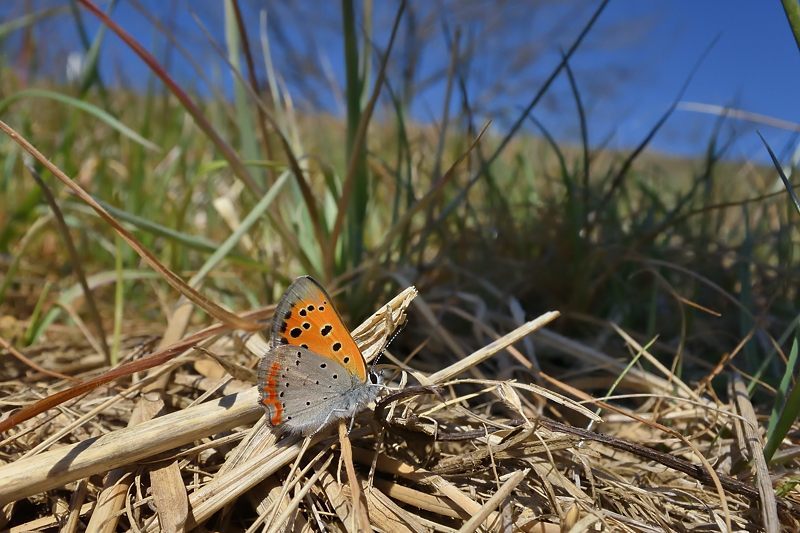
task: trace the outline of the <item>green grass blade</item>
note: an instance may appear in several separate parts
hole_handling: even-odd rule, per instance
[[[781,0],[782,5],[788,22],[798,48],[800,51],[800,2],[797,0]]]
[[[769,462],[793,424],[800,414],[800,386],[796,381],[791,392],[787,395],[787,391],[791,386],[797,364],[798,354],[798,341],[796,337],[792,346],[784,375],[779,386],[768,427],[766,444],[764,450],[765,459]],[[782,401],[786,398],[785,403]]]
[[[4,301],[6,292],[11,284],[16,278],[16,274],[28,248],[35,240],[47,227],[53,219],[53,214],[47,214],[35,220],[35,221],[28,226],[25,232],[19,240],[16,248],[11,256],[11,261],[5,273],[0,282],[0,304]]]
[[[195,275],[190,279],[189,284],[194,286],[208,274],[218,263],[222,261],[250,228],[262,218],[267,209],[272,203],[291,175],[289,171],[285,171],[270,188],[268,192],[259,201],[248,214],[236,229],[218,248],[207,260]]]
[[[30,13],[27,13],[15,19],[0,23],[0,40],[4,40],[7,36],[15,31],[28,27],[46,18],[61,14],[61,12],[66,11],[68,6],[61,6],[53,7]]]
[[[110,361],[112,366],[116,365],[119,360],[120,349],[121,345],[124,301],[123,257],[124,253],[123,246],[123,241],[119,236],[115,236],[115,265],[116,279],[114,295],[114,320],[112,338]]]
[[[38,338],[43,329],[42,324],[44,321],[40,319],[52,285],[52,281],[47,280],[44,285],[40,293],[32,313],[29,319],[28,318],[29,324],[24,336],[24,345],[29,346]]]
[[[249,101],[244,79],[240,76],[234,76],[233,82],[234,88],[234,105],[236,113],[236,124],[239,131],[239,139],[241,143],[241,152],[246,159],[259,159],[260,155],[255,134],[256,130],[253,118],[253,113],[249,105]],[[229,65],[238,72],[242,72],[240,59],[242,44],[232,0],[226,0],[224,4],[225,34]],[[262,180],[263,176],[256,178]]]
[[[778,173],[798,213],[800,213],[800,199],[796,193],[791,183],[784,172],[782,166],[773,151],[759,131],[759,135],[770,156],[774,166]]]
[[[353,264],[358,264],[363,250],[363,225],[366,208],[367,182],[366,159],[366,137],[356,138],[362,115],[362,101],[365,80],[359,71],[361,66],[357,32],[358,24],[355,7],[353,0],[342,0],[342,7],[346,84],[346,100],[347,136],[346,155],[348,162],[356,154],[353,170],[352,186],[352,198],[349,202],[347,217],[348,228],[346,245],[349,250],[343,255]]]
[[[145,231],[154,235],[164,237],[176,242],[194,249],[210,252],[214,252],[219,248],[219,244],[203,237],[187,234],[162,225],[147,219],[118,208],[100,200],[97,200],[99,204],[115,217],[121,221],[129,223],[141,230]],[[94,211],[81,204],[71,203],[67,205],[72,210],[84,213],[94,215]]]
[[[86,279],[90,288],[93,289],[116,282],[119,277],[127,281],[148,280],[157,280],[161,279],[158,273],[151,271],[127,270],[123,270],[120,275],[115,271],[104,271],[90,276]],[[45,331],[51,324],[57,320],[63,311],[63,307],[70,305],[75,300],[83,295],[81,285],[77,283],[66,290],[62,292],[58,299],[57,304],[49,309],[33,334],[33,338],[36,338],[40,332]]]
[[[16,101],[26,98],[45,98],[57,101],[88,113],[95,117],[124,136],[146,148],[157,152],[161,150],[156,144],[146,139],[107,112],[91,104],[81,100],[52,91],[41,89],[27,89],[18,92],[0,101],[0,114],[4,113],[9,106]]]
[[[100,75],[98,67],[100,54],[105,38],[107,26],[100,26],[94,39],[84,57],[83,68],[81,75],[80,91],[82,95],[86,93],[96,81],[100,81]],[[113,12],[117,4],[117,0],[112,0],[107,9],[109,14]]]

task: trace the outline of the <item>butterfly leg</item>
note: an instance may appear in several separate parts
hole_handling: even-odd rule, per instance
[[[350,422],[348,429],[348,435],[352,432],[354,425],[354,424],[356,413],[354,412],[351,417]]]
[[[346,413],[350,410],[344,409],[332,409],[328,414],[319,427],[312,433],[317,433],[327,426],[333,419],[338,418],[342,417],[334,417],[335,413]],[[351,423],[349,432],[352,428],[352,420]],[[355,413],[353,417],[354,420]]]

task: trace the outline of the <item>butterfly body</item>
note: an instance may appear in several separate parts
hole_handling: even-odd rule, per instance
[[[268,350],[260,364],[258,378],[261,405],[266,409],[269,423],[282,431],[310,435],[341,418],[350,418],[378,396],[382,380],[380,374],[369,371],[363,356],[343,323],[330,298],[321,286],[311,278],[307,276],[296,279],[285,293],[275,311]]]

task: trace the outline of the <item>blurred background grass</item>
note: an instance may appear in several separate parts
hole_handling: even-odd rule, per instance
[[[729,157],[731,145],[754,130],[731,128],[730,111],[721,111],[695,157],[649,149],[683,95],[680,89],[695,65],[702,72],[703,49],[684,61],[685,70],[671,98],[631,146],[618,148],[589,139],[609,125],[593,123],[586,107],[602,105],[600,88],[626,83],[614,66],[574,72],[570,65],[614,33],[607,27],[597,35],[593,17],[603,18],[604,3],[513,3],[504,10],[478,2],[431,11],[418,2],[383,4],[347,0],[322,7],[312,2],[261,9],[233,1],[202,3],[191,8],[181,3],[109,2],[97,5],[84,1],[17,2],[3,6],[0,116],[113,213],[167,266],[188,280],[239,229],[243,233],[202,281],[201,293],[235,312],[274,302],[294,276],[310,273],[328,285],[347,288],[338,299],[353,325],[405,285],[415,283],[465,353],[545,310],[560,309],[559,331],[619,357],[631,356],[611,327],[616,323],[643,343],[657,339],[651,350],[685,380],[698,381],[732,353],[729,370],[743,374],[765,407],[780,409],[794,381],[789,351],[798,327],[798,215],[763,147],[756,158]],[[44,173],[77,249],[78,264],[69,254],[43,191],[25,170],[23,153],[5,136],[0,150],[0,334],[20,347],[81,334],[74,321],[90,314],[75,277],[79,265],[93,287],[103,331],[118,345],[120,336],[143,330],[158,332],[178,296],[82,202]],[[573,139],[555,135],[536,113],[542,106],[578,125]],[[428,344],[416,360],[434,369],[459,356],[453,348]],[[548,371],[593,373],[552,353],[527,353]],[[398,345],[409,349],[425,342],[427,331],[413,320]],[[435,85],[442,105],[419,113],[418,97]],[[549,9],[565,10],[543,29],[523,24]],[[510,50],[501,37],[522,27],[528,48]],[[324,30],[335,37],[315,47],[302,40]],[[501,377],[512,371],[498,358],[485,371]],[[513,70],[536,73],[527,79],[503,76]],[[561,57],[548,67],[542,60],[545,51]],[[118,12],[132,9],[139,15],[134,24]],[[493,81],[473,94],[475,78]],[[785,19],[774,31],[793,35]],[[327,62],[328,54],[342,57],[336,68]],[[789,143],[777,152],[787,161]]]

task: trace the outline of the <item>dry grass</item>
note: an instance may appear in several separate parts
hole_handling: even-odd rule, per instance
[[[502,354],[523,369],[532,365],[512,344],[538,330],[533,339],[597,366],[608,366],[611,360],[589,348],[540,328],[559,316],[549,312],[444,369],[429,375],[414,368],[414,358],[389,353],[392,391],[380,400],[372,422],[365,413],[352,433],[324,431],[305,441],[295,437],[277,441],[262,418],[251,370],[257,362],[234,333],[208,339],[204,351],[191,350],[144,377],[93,392],[19,426],[0,443],[5,465],[0,468],[4,526],[19,532],[58,526],[66,531],[97,530],[173,531],[205,524],[217,530],[239,529],[276,531],[363,530],[369,527],[384,531],[576,531],[598,529],[641,531],[716,529],[760,530],[765,522],[791,529],[799,524],[798,492],[774,499],[767,469],[758,467],[761,450],[753,408],[734,382],[730,405],[700,394],[668,374],[654,375],[640,368],[620,374],[619,390],[636,391],[639,404],[629,410],[595,399],[547,375],[548,389],[524,378],[499,380],[483,377],[477,364]],[[405,315],[417,291],[409,287],[353,332],[368,358],[373,358]],[[4,383],[4,404],[8,407],[27,404],[69,383],[40,375],[33,380]],[[434,338],[447,338],[424,299],[417,298],[414,310],[426,320]],[[168,375],[163,394],[151,394],[151,417],[142,417],[144,391]],[[54,357],[65,350],[60,346],[33,352],[30,359],[57,369]],[[129,358],[152,350],[154,342],[132,337],[126,349]],[[224,355],[228,372],[206,353]],[[644,347],[631,347],[647,358]]]

